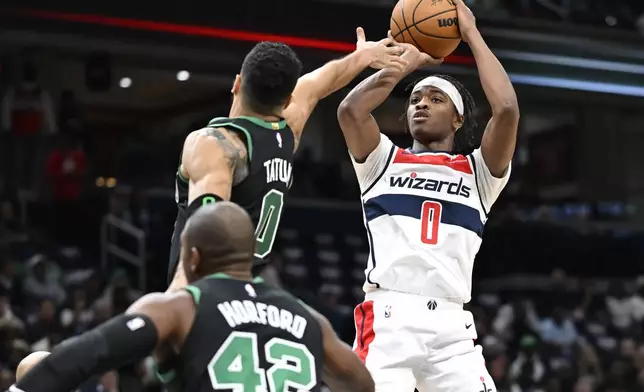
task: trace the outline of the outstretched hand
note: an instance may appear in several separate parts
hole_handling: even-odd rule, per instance
[[[357,39],[356,46],[356,51],[363,53],[369,60],[369,66],[374,69],[395,68],[401,71],[404,71],[408,64],[401,56],[404,52],[403,48],[396,45],[394,40],[390,36],[377,42],[367,41],[363,27],[357,27],[356,32]]]
[[[411,44],[405,43],[401,43],[394,40],[391,34],[391,30],[388,33],[388,39],[393,41],[395,46],[403,49],[403,54],[402,52],[401,58],[406,61],[409,65],[415,69],[427,66],[433,66],[440,65],[443,61],[443,59],[435,59],[428,54],[421,51],[415,46]]]

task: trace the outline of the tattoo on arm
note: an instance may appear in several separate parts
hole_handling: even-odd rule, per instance
[[[217,128],[207,128],[206,131],[207,135],[211,136],[216,138],[224,152],[224,156],[228,166],[232,172],[233,180],[233,185],[236,185],[245,179],[249,175],[249,170],[246,149],[242,146],[237,145],[230,137]]]

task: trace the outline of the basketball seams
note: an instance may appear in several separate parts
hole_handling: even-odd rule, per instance
[[[407,24],[404,11],[405,1],[403,0],[401,6],[401,12],[402,20],[405,26],[405,29],[408,33],[417,48],[421,48],[422,47],[416,40],[413,35],[409,32],[410,28]],[[422,0],[419,0],[418,3],[422,3]],[[412,23],[413,21],[413,13],[412,15]],[[403,38],[404,40],[404,36],[403,34]],[[401,33],[402,35],[402,30]]]
[[[396,26],[399,30],[398,33],[392,35],[394,39],[394,41],[396,37],[402,33],[403,29],[401,27],[393,17],[392,16],[391,20]]]
[[[429,20],[437,16],[441,15],[445,13],[454,11],[456,9],[452,9],[444,11],[437,14],[426,17],[422,19],[417,22],[413,19],[415,14],[412,15],[413,26],[407,26],[404,16],[402,16],[403,22],[405,25],[404,29],[400,26],[394,18],[391,18],[391,21],[393,21],[399,29],[399,33],[393,34],[393,38],[396,39],[400,34],[401,36],[404,32],[408,32],[412,27],[416,27],[416,28],[420,33],[429,37],[441,39],[461,39],[461,36],[456,37],[452,37],[440,36],[427,33],[419,29],[417,25]],[[404,9],[404,5],[401,8],[402,11]],[[412,38],[413,40],[413,35],[409,34]],[[423,1],[419,1],[418,4],[419,4]],[[417,44],[415,40],[413,41]]]
[[[427,37],[435,38],[440,39],[452,40],[456,39],[460,39],[460,37],[451,37],[439,36],[426,33],[422,32],[416,25],[412,25],[409,30],[405,30],[410,32],[410,36],[412,36],[411,31],[412,28],[415,28],[418,32],[419,33]]]
[[[438,36],[428,33],[427,33],[420,29],[419,25],[429,20],[449,12],[454,12],[456,11],[455,7],[454,9],[446,10],[441,12],[422,19],[416,22],[415,17],[415,12],[418,7],[422,2],[421,0],[416,7],[412,16],[413,27],[415,27],[421,34],[432,37],[436,38],[453,39],[461,39],[461,36],[453,37]]]

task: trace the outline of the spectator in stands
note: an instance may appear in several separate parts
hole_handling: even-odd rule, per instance
[[[17,367],[21,360],[31,353],[32,351],[28,343],[21,339],[14,339],[9,342],[9,353],[7,366],[11,371],[15,373]]]
[[[80,143],[68,135],[61,135],[58,139],[58,145],[49,155],[46,165],[46,170],[51,182],[53,201],[52,232],[57,234],[57,240],[62,243],[68,245],[74,241],[80,234],[78,229],[82,212],[79,201],[82,191],[87,170],[86,156]]]
[[[634,312],[632,299],[628,294],[622,282],[614,282],[610,285],[608,294],[605,300],[606,307],[612,319],[612,326],[616,328],[621,334],[625,334],[627,330],[631,327],[634,320]]]
[[[2,287],[0,289],[0,325],[8,323],[17,323],[20,327],[24,326],[22,321],[14,314],[10,300],[9,291]]]
[[[22,321],[17,320],[1,321],[0,324],[0,364],[7,364],[11,355],[13,349],[12,342],[17,339],[22,339],[25,334],[25,327]]]
[[[597,389],[602,392],[628,392],[632,390],[633,382],[635,379],[632,366],[628,363],[621,360],[611,361],[609,369],[605,382]]]
[[[600,360],[595,348],[584,339],[580,339],[579,342],[577,356],[578,361],[577,366],[577,374],[579,375],[592,386],[596,384],[603,379],[603,373]],[[586,388],[585,383],[581,383],[585,385],[579,385],[578,387],[582,389]]]
[[[61,311],[61,321],[62,327],[68,331],[70,335],[74,335],[82,333],[87,330],[92,323],[94,318],[94,313],[93,309],[89,307],[87,300],[86,292],[80,288],[74,290],[70,306]]]
[[[27,333],[27,337],[33,351],[50,351],[52,347],[60,341],[63,330],[58,318],[55,304],[48,299],[41,300],[37,311],[28,317]]]
[[[511,362],[509,373],[509,378],[512,384],[511,388],[512,392],[530,392],[544,386],[546,380],[547,368],[545,364],[538,353],[538,343],[537,338],[531,335],[525,335],[520,340],[519,344],[520,350],[516,358]]]
[[[13,155],[12,164],[13,180],[22,182],[13,185],[21,189],[32,189],[33,181],[40,170],[38,163],[42,162],[40,150],[41,142],[40,138],[42,134],[51,134],[56,132],[56,122],[52,100],[49,92],[38,84],[38,70],[35,64],[28,61],[23,64],[22,71],[22,78],[19,84],[8,89],[3,97],[1,106],[2,128],[5,132],[10,132],[13,137],[12,150]]]
[[[109,308],[113,314],[118,314],[122,313],[137,299],[141,296],[140,292],[131,287],[131,284],[128,276],[125,270],[118,269],[114,272],[110,281],[101,298],[97,300],[97,305]]]
[[[11,371],[8,369],[3,369],[1,370],[0,371],[0,390],[7,391],[15,381],[15,374]]]
[[[24,293],[32,300],[39,302],[47,299],[52,301],[56,305],[60,305],[65,301],[66,293],[62,286],[59,283],[56,275],[53,271],[55,266],[47,260],[45,256],[40,254],[32,257],[28,263],[26,275],[23,286]]]
[[[540,334],[542,341],[558,348],[565,352],[569,352],[572,348],[578,338],[578,334],[572,319],[566,310],[560,307],[556,307],[553,311],[551,316],[543,320],[540,325]]]
[[[500,337],[507,342],[514,340],[516,342],[520,336],[538,334],[539,330],[539,320],[532,301],[517,296],[513,302],[504,305],[499,308],[497,315],[492,323],[492,328],[496,335]]]
[[[575,385],[574,390],[573,392],[592,392],[596,389],[594,387],[596,384],[592,378],[586,377],[580,377],[577,381]]]
[[[641,324],[644,319],[644,283],[642,279],[638,279],[636,283],[637,283],[637,289],[635,293],[631,296],[630,300],[631,302],[632,314],[634,321]]]

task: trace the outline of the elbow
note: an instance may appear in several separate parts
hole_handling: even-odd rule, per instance
[[[496,118],[502,118],[511,119],[518,122],[520,116],[520,112],[518,102],[515,96],[511,99],[507,99],[503,101],[503,103],[492,108],[493,110],[493,116]]]
[[[338,108],[337,113],[337,117],[340,122],[351,121],[355,121],[361,114],[361,110],[357,101],[350,93],[341,103]]]

